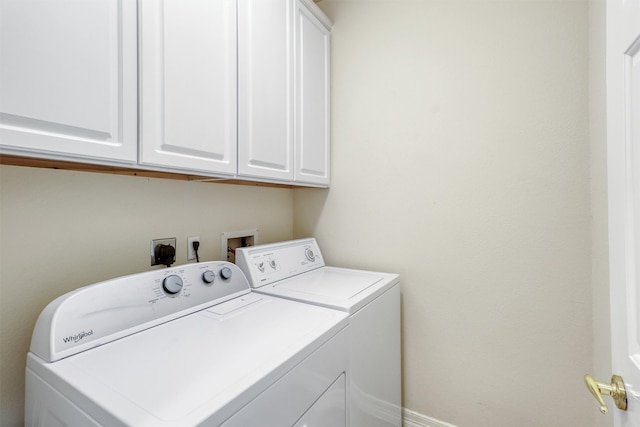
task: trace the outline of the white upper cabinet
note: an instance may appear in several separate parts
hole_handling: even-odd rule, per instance
[[[196,175],[317,186],[329,186],[329,65],[331,23],[312,0],[0,0],[0,154],[112,165]]]
[[[289,0],[238,0],[238,94],[239,98],[238,155],[238,174],[244,176],[263,177],[289,181],[293,180],[293,102],[293,2]]]
[[[296,78],[295,101],[295,159],[294,182],[329,186],[330,181],[330,32],[331,24],[323,14],[311,12],[315,9],[308,7],[302,0],[296,0],[295,21],[295,72]]]
[[[236,0],[140,0],[140,83],[141,87],[140,112],[141,123],[140,164],[201,173],[236,174],[237,118]]]
[[[1,0],[0,5],[0,153],[64,159],[82,158],[105,163],[135,162],[137,158],[137,45],[136,4],[132,1],[93,0]]]
[[[238,65],[239,110],[238,123],[238,172],[240,176],[323,186],[329,185],[329,84],[330,22],[313,2],[297,0],[238,0]]]

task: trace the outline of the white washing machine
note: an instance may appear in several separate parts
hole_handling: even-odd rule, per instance
[[[401,401],[400,308],[400,291],[399,276],[395,274],[340,268],[326,266],[316,240],[309,238],[284,242],[236,249],[236,260],[256,292],[343,311],[349,314],[351,339],[349,345],[350,363],[348,411],[351,427],[385,427],[402,425]]]
[[[349,328],[346,313],[251,292],[247,280],[237,266],[226,262],[205,262],[126,276],[81,288],[56,299],[43,310],[35,326],[26,368],[26,426],[181,426],[274,426],[345,426],[347,422],[346,404]]]

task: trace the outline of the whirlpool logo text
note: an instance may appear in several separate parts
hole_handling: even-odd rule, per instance
[[[63,338],[63,342],[66,343],[72,343],[70,342],[76,343],[83,339],[92,335],[93,335],[93,330],[89,330],[91,331],[83,331],[75,335]]]

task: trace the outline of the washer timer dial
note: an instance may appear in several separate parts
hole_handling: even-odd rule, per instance
[[[168,275],[163,281],[163,288],[165,292],[171,295],[176,295],[182,290],[183,286],[183,281],[179,276],[175,275]]]

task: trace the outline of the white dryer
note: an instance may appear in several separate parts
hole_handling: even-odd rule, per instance
[[[346,426],[346,378],[348,367],[348,318],[346,313],[251,292],[247,280],[237,266],[226,262],[207,262],[148,272],[119,278],[84,287],[56,299],[43,310],[35,326],[26,369],[26,426],[181,426],[340,426]]]
[[[343,311],[349,314],[351,340],[349,345],[350,363],[348,412],[351,427],[386,427],[402,425],[401,402],[400,306],[400,287],[398,274],[357,270],[326,266],[316,240],[310,238],[236,249],[236,260],[256,292]]]

